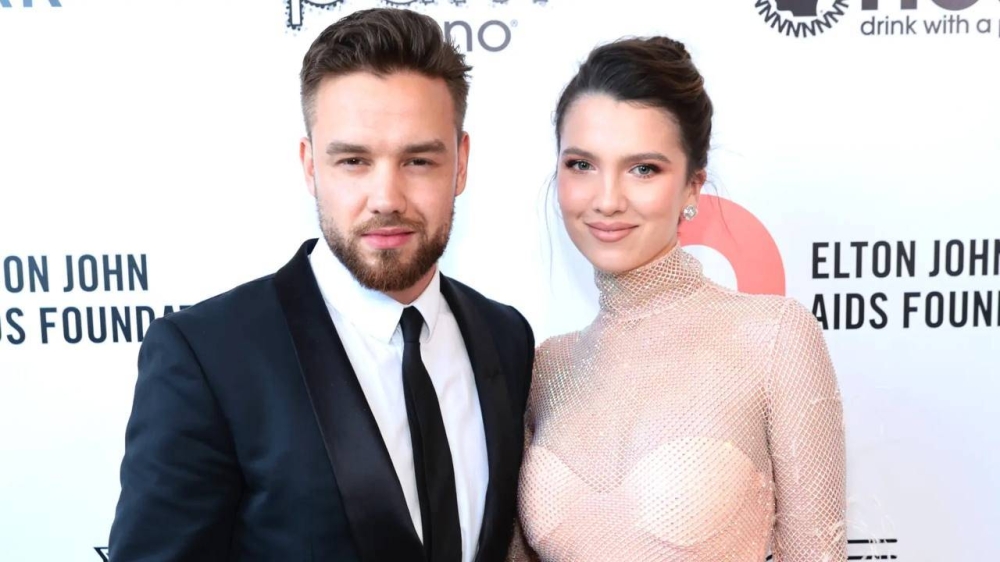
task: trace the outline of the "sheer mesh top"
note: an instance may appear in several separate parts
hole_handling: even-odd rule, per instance
[[[781,562],[845,561],[845,446],[839,391],[823,335],[814,315],[791,298],[739,294],[707,280],[697,259],[678,247],[661,259],[624,275],[596,274],[601,310],[592,324],[582,331],[549,339],[539,348],[526,422],[526,449],[520,488],[520,523],[509,558],[518,562],[528,560],[588,562],[629,561],[762,562],[770,551]]]

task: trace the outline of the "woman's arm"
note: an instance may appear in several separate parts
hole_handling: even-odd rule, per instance
[[[846,458],[842,403],[834,369],[822,331],[815,317],[797,301],[789,301],[782,314],[773,356],[773,377],[770,382],[769,401],[769,436],[775,486],[776,516],[773,550],[776,562],[821,562],[846,560]]]

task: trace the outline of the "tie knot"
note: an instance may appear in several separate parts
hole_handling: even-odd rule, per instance
[[[400,323],[402,328],[403,338],[405,343],[419,343],[419,338],[424,322],[424,320],[417,308],[411,306],[404,308]]]

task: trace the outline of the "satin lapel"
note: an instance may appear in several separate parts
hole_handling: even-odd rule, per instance
[[[314,277],[308,257],[316,239],[305,242],[292,260],[274,275],[277,292],[297,353],[299,364],[335,476],[348,520],[361,559],[367,562],[381,562],[389,560],[423,560],[423,550],[413,525],[399,481],[375,420],[333,323]]]
[[[484,560],[499,548],[506,552],[507,545],[496,545],[497,535],[503,537],[512,523],[513,511],[499,509],[498,499],[502,499],[506,494],[516,493],[517,471],[511,468],[519,453],[514,437],[521,420],[514,419],[504,376],[500,372],[500,364],[491,331],[466,295],[449,279],[442,275],[441,290],[456,319],[468,351],[476,382],[483,418],[487,444],[489,471],[489,481],[485,501],[483,522],[480,534],[477,561]]]

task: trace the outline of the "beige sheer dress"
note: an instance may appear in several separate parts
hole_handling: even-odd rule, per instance
[[[539,348],[526,422],[527,443],[520,488],[520,521],[509,558],[515,561],[576,562],[647,561],[708,562],[762,562],[770,551],[781,562],[846,561],[845,510],[845,449],[841,401],[833,367],[817,319],[797,301],[782,297],[739,294],[707,280],[697,259],[679,247],[655,262],[622,275],[596,274],[601,310],[592,324],[581,331],[549,339]]]

